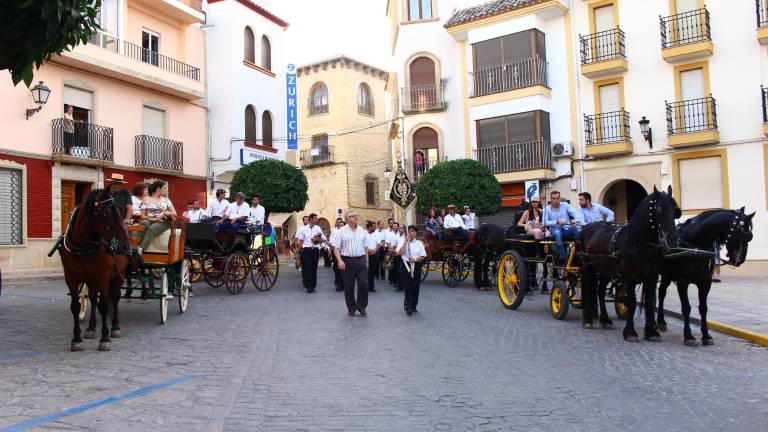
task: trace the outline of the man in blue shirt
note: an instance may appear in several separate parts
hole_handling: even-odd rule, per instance
[[[555,246],[557,257],[560,263],[565,263],[566,259],[566,252],[563,244],[563,240],[575,240],[579,233],[579,225],[583,223],[580,212],[576,210],[567,203],[561,201],[560,193],[557,191],[550,192],[550,204],[545,209],[543,213],[543,218],[544,224],[550,231],[556,242]]]
[[[599,204],[593,204],[591,194],[587,192],[583,192],[579,194],[579,203],[583,221],[585,225],[590,223],[602,221],[603,217],[606,222],[614,222],[614,212],[607,208]]]

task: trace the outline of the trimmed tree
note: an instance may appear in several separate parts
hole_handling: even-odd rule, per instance
[[[243,192],[248,202],[253,195],[258,195],[262,204],[272,213],[285,213],[303,210],[308,200],[308,182],[303,172],[297,168],[285,162],[274,160],[259,160],[242,167],[234,174],[230,189],[230,195],[234,196],[237,192]]]
[[[450,204],[454,204],[460,208],[467,205],[478,215],[484,215],[493,214],[499,211],[502,196],[500,186],[491,170],[480,162],[468,159],[463,159],[441,163],[430,169],[420,178],[416,186],[416,211],[421,214],[427,214],[432,205],[442,208]]]
[[[38,68],[53,55],[62,53],[81,43],[85,44],[94,32],[99,28],[97,22],[97,12],[101,5],[101,0],[10,0],[0,0],[0,41],[0,70],[9,69],[14,86],[23,79],[28,88],[33,79],[33,68]]]

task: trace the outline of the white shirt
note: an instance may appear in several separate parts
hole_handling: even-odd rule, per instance
[[[300,241],[301,241],[304,248],[318,248],[321,246],[313,244],[311,239],[319,233],[324,241],[326,238],[324,234],[322,233],[322,229],[317,225],[312,226],[311,228],[310,224],[300,227],[295,237]]]
[[[369,233],[367,248],[371,251],[375,250],[379,245],[380,243],[380,236],[379,236],[377,231],[372,232],[374,233]]]
[[[386,231],[385,239],[384,237],[385,243],[389,246],[396,246],[399,241],[400,237],[397,233],[391,230]]]
[[[250,217],[250,207],[247,203],[243,202],[244,203],[238,205],[238,202],[232,202],[229,206],[226,212],[228,218],[233,220],[238,219],[242,217]]]
[[[466,229],[476,229],[475,223],[475,219],[476,217],[475,213],[471,213],[468,215],[464,214],[462,215],[462,219],[465,225]]]
[[[457,214],[455,215],[447,214],[444,219],[444,223],[443,225],[445,229],[462,228],[467,229],[461,217]]]
[[[189,223],[199,223],[204,215],[205,215],[205,210],[201,209],[196,210],[192,209],[187,211],[186,214],[189,220]]]
[[[410,258],[422,258],[427,256],[426,251],[422,242],[418,240],[412,240],[409,244],[405,249],[401,255],[404,261],[408,261]],[[402,238],[397,246],[397,251],[399,252],[405,244],[406,242],[405,238]]]
[[[265,211],[264,207],[259,204],[255,207],[251,207],[248,221],[254,224],[259,225],[264,225]]]
[[[354,231],[349,225],[347,225],[339,229],[332,241],[332,246],[338,249],[342,257],[358,257],[365,256],[370,237],[366,230],[362,226],[358,226]]]
[[[223,199],[220,201],[214,199],[209,205],[206,213],[211,217],[223,217],[230,205],[229,200]]]
[[[141,208],[142,200],[136,196],[132,196],[132,210],[133,216],[140,216],[141,214]]]

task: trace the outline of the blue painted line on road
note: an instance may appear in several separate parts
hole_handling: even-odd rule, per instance
[[[3,292],[2,297],[8,297],[19,298],[37,300],[53,302],[57,302],[57,299],[46,297],[22,294],[4,293]]]
[[[75,407],[69,408],[56,413],[40,417],[16,424],[8,427],[0,428],[0,432],[17,432],[22,431],[48,423],[52,422],[64,417],[82,413],[99,408],[103,406],[143,396],[171,386],[178,385],[189,381],[197,377],[196,375],[184,375],[171,380],[140,388],[136,390],[119,395],[110,397]]]
[[[5,361],[13,360],[22,358],[26,358],[38,356],[41,353],[35,352],[20,352],[22,353],[8,354],[0,354],[0,362]]]

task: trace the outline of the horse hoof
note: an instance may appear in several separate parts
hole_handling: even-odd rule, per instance
[[[100,342],[98,347],[98,351],[111,351],[111,343],[109,342]]]
[[[74,352],[83,351],[84,349],[83,343],[81,342],[76,342],[72,341],[71,344],[70,348],[72,352]]]
[[[684,345],[690,347],[696,347],[698,346],[698,342],[694,339],[685,339],[684,341]]]
[[[645,336],[645,340],[649,341],[650,342],[661,342],[662,340],[661,336],[657,335],[651,335],[649,336]]]
[[[624,338],[626,342],[637,343],[638,341],[638,337],[635,335],[631,335],[627,336],[624,336]]]
[[[614,328],[614,327],[613,323],[607,322],[609,323],[601,323],[601,328],[605,330],[613,330]]]
[[[707,346],[712,346],[714,345],[714,341],[713,338],[709,337],[711,338],[702,339],[702,345]]]
[[[593,324],[591,323],[583,323],[582,326],[583,329],[593,329]]]
[[[95,337],[95,330],[85,330],[84,333],[83,337],[86,339],[94,339]]]
[[[121,336],[121,330],[119,329],[112,329],[110,333],[110,337],[115,338],[120,338]]]
[[[658,323],[657,325],[657,329],[662,332],[666,332],[668,329],[667,324],[665,323]]]

